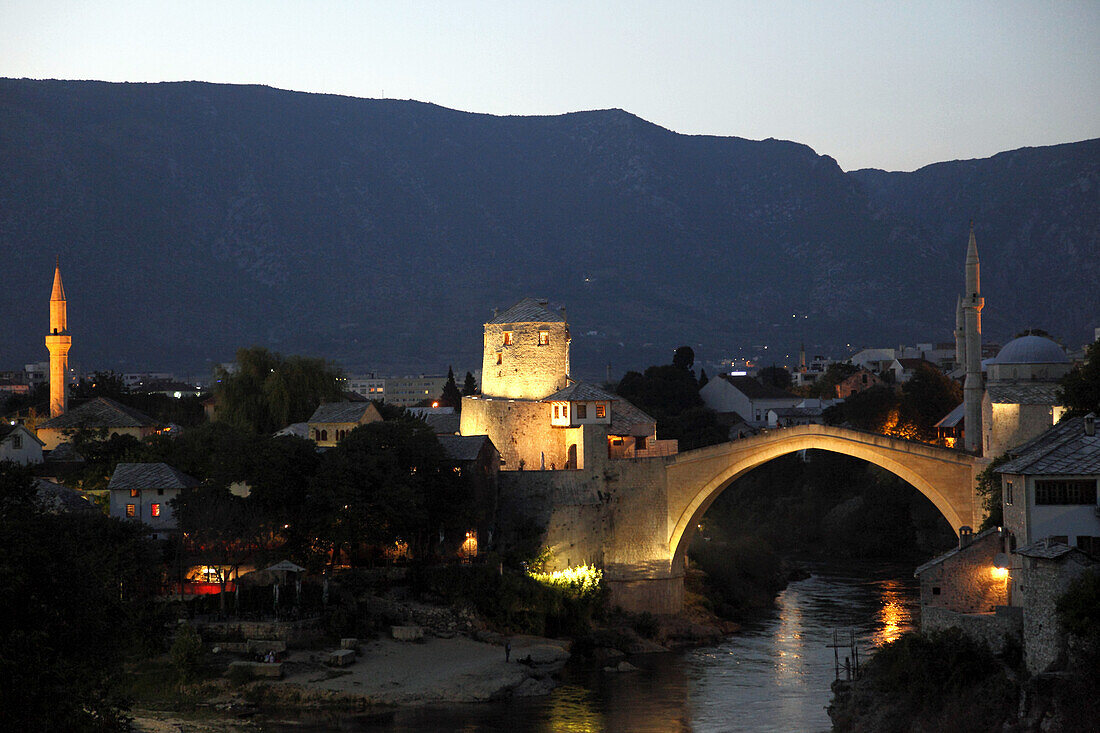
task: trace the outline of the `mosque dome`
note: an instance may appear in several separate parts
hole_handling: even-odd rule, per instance
[[[1008,342],[999,352],[994,363],[999,364],[1067,364],[1071,362],[1065,352],[1058,344],[1047,338],[1035,335],[1026,335]]]

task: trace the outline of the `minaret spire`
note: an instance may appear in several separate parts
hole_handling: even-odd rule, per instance
[[[957,300],[954,337],[955,335],[955,362],[956,368],[964,368],[966,364],[966,342],[965,319],[962,296],[958,296]]]
[[[58,254],[55,264],[55,270],[50,302],[50,321],[49,332],[44,342],[50,353],[50,409],[51,417],[57,417],[67,410],[67,392],[68,352],[71,346],[71,339],[67,330],[67,303],[61,276]]]
[[[975,236],[971,222],[965,266],[966,289],[962,304],[964,313],[966,372],[964,384],[965,438],[965,447],[967,451],[978,454],[982,453],[982,399],[984,392],[984,387],[981,369],[981,311],[984,306],[984,300],[980,292],[980,267]]]

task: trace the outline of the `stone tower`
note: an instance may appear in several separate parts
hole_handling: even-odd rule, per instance
[[[955,368],[965,368],[966,364],[966,340],[965,319],[962,298],[958,297],[957,302],[954,337],[955,337]]]
[[[64,414],[67,408],[67,391],[68,353],[71,346],[71,338],[67,330],[67,305],[60,270],[58,257],[56,265],[50,304],[50,330],[44,341],[50,353],[50,412],[51,418]]]
[[[482,383],[482,394],[487,397],[532,400],[540,400],[566,387],[570,368],[569,361],[570,335],[564,311],[554,311],[549,309],[545,300],[526,298],[484,324]]]
[[[966,289],[962,304],[964,313],[966,372],[964,385],[965,443],[966,450],[980,455],[982,444],[982,400],[984,388],[981,370],[981,311],[984,305],[984,300],[980,293],[980,282],[979,261],[976,242],[971,224],[965,267]]]

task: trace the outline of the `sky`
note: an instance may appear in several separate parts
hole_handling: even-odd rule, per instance
[[[912,170],[932,162],[989,156],[1000,151],[1100,137],[1100,0],[953,2],[787,2],[782,0],[673,2],[525,1],[490,2],[207,0],[143,2],[133,0],[0,0],[0,76],[142,82],[192,80],[244,84],[371,98],[414,99],[462,110],[503,115],[556,114],[579,110],[621,108],[678,133],[795,140],[836,159],[843,169]]]

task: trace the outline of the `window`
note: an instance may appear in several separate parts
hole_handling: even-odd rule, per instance
[[[1009,505],[1013,505],[1013,482],[1008,480],[1005,484],[1004,496],[1005,504]]]
[[[932,595],[940,595],[941,593],[941,589],[939,586],[935,586],[933,587],[932,588]]]
[[[549,345],[549,331],[539,331],[538,340],[538,345],[541,346]]]
[[[576,411],[576,415],[577,419],[587,419],[587,405],[582,403],[577,405]]]
[[[569,416],[569,409],[568,405],[563,405],[562,408],[562,417],[564,418],[568,418]]]
[[[560,406],[558,405],[554,405],[554,418],[557,419],[560,417]]]
[[[141,496],[140,495],[140,490],[138,489],[131,489],[130,491],[130,495],[132,498]]]
[[[1036,480],[1035,485],[1035,504],[1040,505],[1085,505],[1096,504],[1096,481],[1092,479],[1070,479],[1068,480]]]
[[[502,354],[501,352],[497,352],[496,357],[496,361],[497,365],[501,365],[502,363]]]
[[[135,504],[126,504],[126,517],[135,517],[136,508]]]
[[[320,435],[320,440],[323,441],[327,441],[328,437],[327,430],[321,430]]]
[[[163,496],[164,494],[164,489],[158,489],[157,492],[158,496]]]
[[[18,450],[22,448],[22,435],[12,435],[12,445],[13,449]]]
[[[160,516],[161,513],[160,508],[161,505],[158,503],[154,503],[150,505],[150,516],[155,518]]]
[[[606,406],[603,404],[596,404],[596,417],[601,419],[606,417]]]
[[[503,331],[503,345],[513,345],[513,331]]]

